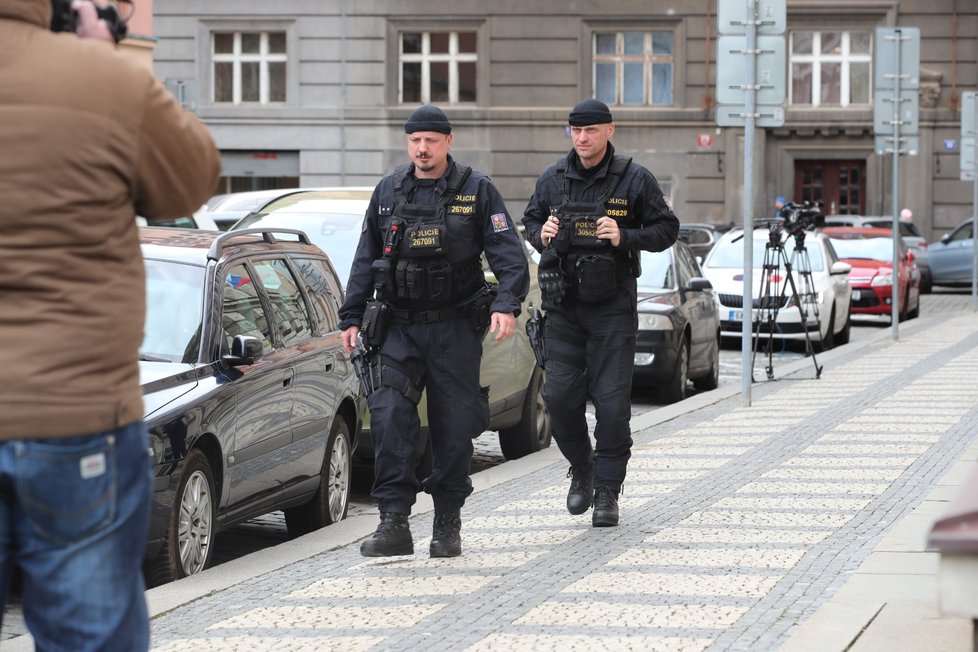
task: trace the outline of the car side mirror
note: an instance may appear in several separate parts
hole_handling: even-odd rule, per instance
[[[847,275],[851,271],[852,267],[849,263],[846,263],[841,261],[837,261],[832,264],[830,270],[830,275]]]
[[[940,242],[944,244],[948,244],[950,242],[951,238],[951,234],[947,233],[940,238]]]
[[[247,335],[235,335],[232,341],[231,348],[231,352],[222,356],[222,361],[226,364],[232,367],[255,364],[253,363],[261,357],[263,346],[262,342],[256,337]]]
[[[711,281],[706,278],[700,277],[692,277],[685,289],[687,291],[699,291],[712,290],[713,288]]]

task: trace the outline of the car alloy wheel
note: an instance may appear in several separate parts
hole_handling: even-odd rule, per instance
[[[195,470],[189,477],[181,497],[178,536],[181,566],[185,575],[192,575],[203,570],[207,560],[213,533],[213,512],[212,491],[209,480],[201,470]]]

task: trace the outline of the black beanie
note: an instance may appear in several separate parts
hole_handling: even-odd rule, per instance
[[[580,127],[598,124],[604,124],[613,122],[612,115],[607,105],[596,99],[587,99],[577,104],[570,113],[569,118],[569,125],[576,127]]]
[[[444,112],[439,108],[431,104],[421,106],[413,112],[404,125],[405,132],[409,134],[421,131],[440,132],[438,133],[449,134],[452,132],[452,126]]]

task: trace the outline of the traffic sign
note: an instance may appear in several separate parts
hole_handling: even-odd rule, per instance
[[[784,34],[786,30],[786,0],[759,0],[757,6],[757,35],[771,35]],[[719,34],[746,34],[747,8],[746,3],[742,0],[720,0],[718,4],[717,24]]]
[[[919,85],[920,49],[920,28],[907,27],[893,28],[877,27],[876,32],[876,54],[874,61],[876,70],[875,89],[892,89],[894,85],[894,77],[900,73],[900,88],[917,89]],[[896,70],[898,59],[900,70]],[[899,46],[899,58],[897,49]]]
[[[755,58],[747,56],[746,36],[738,35],[725,35],[718,38],[717,47],[717,102],[722,105],[744,105],[746,98],[746,66]],[[756,51],[756,100],[757,104],[779,105],[785,101],[786,78],[786,49],[784,36],[758,36]]]
[[[893,134],[893,120],[900,119],[899,129],[900,135],[912,135],[918,133],[919,119],[919,95],[917,90],[907,90],[901,89],[899,106],[893,100],[894,94],[892,89],[876,89],[874,103],[874,129],[877,134]]]

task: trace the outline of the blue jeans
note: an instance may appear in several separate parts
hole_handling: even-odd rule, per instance
[[[0,441],[0,618],[2,614],[13,566],[21,568],[24,618],[39,651],[136,651],[149,649],[149,624],[141,566],[147,534],[150,500],[151,467],[146,429],[141,421],[125,427],[92,435],[56,439]]]

